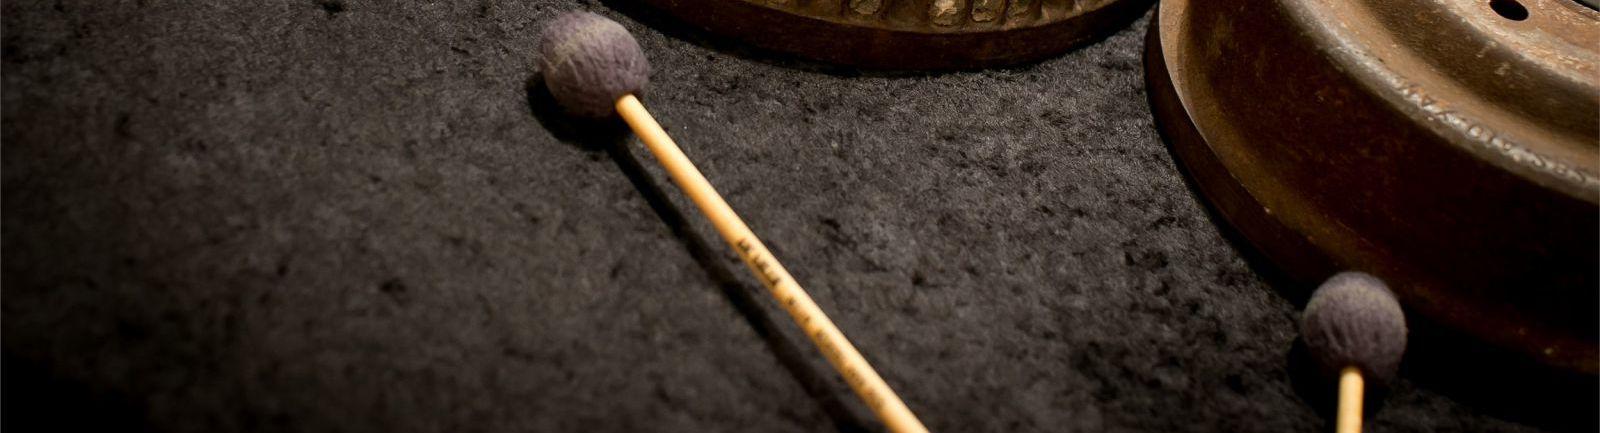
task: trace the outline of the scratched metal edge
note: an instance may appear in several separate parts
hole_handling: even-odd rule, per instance
[[[835,22],[792,13],[742,0],[639,0],[644,4],[702,30],[741,41],[759,48],[788,54],[815,61],[874,70],[965,70],[1018,65],[1043,60],[1122,29],[1141,16],[1155,0],[1111,0],[1072,16],[1035,26],[975,32],[918,31],[910,28],[886,28]]]
[[[1451,101],[1434,95],[1421,83],[1385,62],[1380,55],[1365,47],[1348,44],[1355,37],[1339,28],[1339,18],[1324,5],[1304,2],[1286,2],[1288,10],[1305,18],[1301,22],[1316,23],[1308,28],[1307,35],[1337,49],[1328,49],[1326,53],[1347,68],[1348,74],[1373,94],[1380,96],[1393,107],[1416,119],[1435,133],[1486,161],[1541,185],[1594,204],[1600,204],[1600,175],[1595,170],[1563,162],[1516,138],[1510,133],[1492,128],[1477,113],[1456,107]]]

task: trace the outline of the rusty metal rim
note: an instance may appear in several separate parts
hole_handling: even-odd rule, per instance
[[[1273,214],[1223,163],[1192,113],[1193,101],[1186,100],[1181,74],[1186,67],[1181,61],[1174,61],[1175,49],[1187,0],[1167,0],[1161,4],[1147,36],[1145,71],[1152,107],[1159,126],[1187,175],[1219,214],[1277,267],[1293,278],[1309,283],[1338,270],[1338,263],[1381,262],[1382,257],[1358,257],[1363,253],[1337,249],[1329,251]],[[1540,329],[1502,329],[1494,321],[1476,323],[1457,314],[1423,311],[1424,315],[1451,327],[1464,330],[1499,347],[1531,355],[1538,363],[1594,376],[1598,347],[1583,340]],[[1395,110],[1415,116],[1427,116],[1416,112],[1414,101],[1387,99],[1391,103],[1399,103]],[[1479,302],[1466,308],[1475,311],[1500,311],[1491,315],[1518,316]],[[1571,190],[1549,184],[1546,179],[1534,179],[1539,184],[1571,194]],[[1432,128],[1436,135],[1459,134],[1460,130]],[[1576,197],[1592,203],[1594,198],[1580,193],[1588,189],[1580,189]],[[1560,347],[1562,351],[1553,355],[1548,347]],[[1537,320],[1533,317],[1521,317],[1520,321]],[[1496,161],[1503,169],[1505,161]]]
[[[765,49],[787,53],[813,60],[868,69],[893,70],[955,70],[1010,66],[1043,60],[1121,29],[1142,15],[1154,0],[1109,0],[1076,15],[1039,25],[984,31],[916,30],[859,25],[816,18],[756,4],[746,0],[642,0],[645,4],[701,29]]]
[[[1407,114],[1440,135],[1450,137],[1451,142],[1484,160],[1539,184],[1592,203],[1600,203],[1600,180],[1595,161],[1575,161],[1552,155],[1540,146],[1549,146],[1546,142],[1512,136],[1503,128],[1494,128],[1489,125],[1499,119],[1487,118],[1475,119],[1469,116],[1496,117],[1484,110],[1465,115],[1450,112],[1443,97],[1427,95],[1417,83],[1422,77],[1408,76],[1430,71],[1425,67],[1411,68],[1409,74],[1398,65],[1391,64],[1397,57],[1391,49],[1383,59],[1370,48],[1348,46],[1345,42],[1357,32],[1344,24],[1331,10],[1339,8],[1355,8],[1355,2],[1315,3],[1288,2],[1293,12],[1303,15],[1303,22],[1313,23],[1306,35],[1326,46],[1340,46],[1327,52],[1343,65],[1360,65],[1347,72],[1349,76],[1368,88],[1371,93],[1384,98],[1390,106]],[[1555,6],[1540,10],[1586,15],[1591,19],[1600,20],[1600,13],[1563,0],[1535,0],[1549,2]],[[1562,90],[1574,93],[1600,94],[1593,84],[1581,77],[1566,77],[1571,85]],[[1490,2],[1461,2],[1450,6],[1487,7]],[[1404,59],[1421,63],[1425,61]]]

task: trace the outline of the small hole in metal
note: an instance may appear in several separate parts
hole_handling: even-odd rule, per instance
[[[1515,21],[1523,21],[1529,17],[1529,13],[1528,9],[1516,0],[1490,0],[1489,5],[1495,12],[1504,18]]]

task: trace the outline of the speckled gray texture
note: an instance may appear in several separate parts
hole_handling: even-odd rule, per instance
[[[590,12],[572,12],[551,19],[544,23],[539,44],[539,70],[552,96],[571,114],[589,117],[607,117],[613,114],[616,100],[623,95],[641,91],[647,83],[650,69],[646,56],[626,29],[616,22]]]
[[[1403,311],[1392,293],[1381,280],[1363,272],[1350,271],[1336,274],[1321,285],[1313,294],[1302,315],[1301,328],[1305,344],[1325,374],[1335,374],[1344,367],[1358,367],[1373,384],[1380,385],[1392,379],[1397,371],[1406,346],[1407,330]]]
[[[668,29],[626,5],[547,0],[426,2],[342,1],[15,0],[3,2],[3,310],[7,423],[40,422],[59,432],[81,423],[168,432],[699,431],[818,432],[850,427],[863,410],[634,140],[607,151],[605,130],[551,116],[534,71],[540,23],[566,10],[592,10],[627,26],[656,66],[646,104],[695,162],[931,429],[943,432],[1310,432],[1327,424],[1290,382],[1298,307],[1262,282],[1209,219],[1154,130],[1140,74],[1142,22],[1101,42],[1034,66],[922,76],[848,73],[741,51],[690,29]],[[1535,431],[1487,405],[1465,405],[1403,376],[1369,422],[1369,431]]]

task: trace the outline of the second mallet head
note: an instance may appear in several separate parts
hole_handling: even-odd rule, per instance
[[[1397,300],[1384,283],[1374,276],[1359,272],[1343,272],[1330,278],[1315,291],[1303,314],[1301,328],[1306,345],[1325,373],[1334,374],[1346,367],[1356,367],[1371,380],[1386,382],[1394,377],[1406,347],[1407,329],[1403,312]]]

